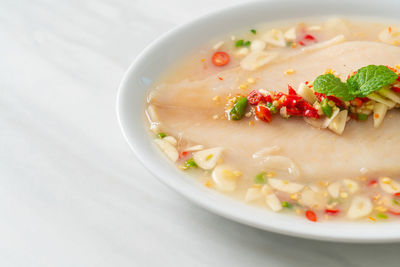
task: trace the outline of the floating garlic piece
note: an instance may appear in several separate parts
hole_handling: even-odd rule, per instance
[[[350,219],[356,219],[367,216],[368,215],[372,212],[373,208],[373,206],[370,199],[364,196],[355,196],[352,201],[347,213],[347,217]]]
[[[290,174],[291,178],[297,179],[300,175],[300,172],[296,164],[289,158],[284,156],[280,156],[276,155],[278,156],[267,156],[263,158],[261,163],[265,169],[276,171],[284,172],[288,174]]]
[[[343,132],[347,122],[347,118],[348,112],[347,110],[343,110],[338,113],[338,114],[329,124],[328,128],[340,136]]]
[[[286,44],[283,32],[281,30],[273,29],[269,31],[262,36],[263,41],[264,41],[269,44],[280,47],[285,47],[286,45]]]
[[[305,190],[301,192],[301,197],[300,195],[299,203],[304,206],[315,209],[321,209],[326,206],[327,198],[322,193],[316,192],[310,189],[305,189]]]
[[[205,149],[204,148],[204,146],[202,145],[197,145],[189,147],[183,150],[189,152],[193,151],[197,151]]]
[[[220,165],[216,166],[212,173],[212,177],[215,184],[216,189],[223,192],[232,192],[236,190],[238,176],[235,174],[235,170],[231,167],[227,165]],[[196,162],[198,165],[197,161]]]
[[[281,210],[282,208],[281,202],[280,201],[276,195],[272,193],[272,194],[267,195],[265,198],[266,203],[272,210],[272,211],[276,212]]]
[[[268,195],[272,193],[273,193],[272,188],[267,184],[265,184],[261,189],[262,194],[264,195]]]
[[[341,183],[339,182],[335,182],[331,184],[327,187],[328,193],[333,197],[331,198],[335,198],[335,199],[339,197],[340,189],[341,187]]]
[[[269,185],[273,188],[279,191],[284,192],[291,194],[296,193],[300,191],[304,188],[304,185],[279,179],[273,178],[269,178],[268,181]]]
[[[358,191],[359,190],[359,186],[357,182],[353,180],[349,179],[343,179],[343,184],[348,192],[352,194]]]
[[[249,188],[246,193],[245,200],[246,202],[250,202],[255,201],[260,199],[264,196],[260,189],[258,188]]]
[[[179,156],[179,154],[176,148],[172,144],[168,142],[163,139],[155,139],[154,141],[155,143],[164,153],[171,161],[175,162],[178,160]]]
[[[241,60],[240,65],[242,69],[252,71],[257,69],[267,64],[273,60],[278,57],[278,53],[269,52],[263,51],[253,51],[244,58]]]
[[[214,148],[203,150],[193,153],[193,158],[197,165],[203,169],[207,170],[211,169],[215,167],[222,153],[223,149],[224,148],[219,147],[215,147],[217,148]]]
[[[177,144],[177,140],[172,136],[167,136],[163,138],[163,140],[169,143],[174,146],[178,145]]]
[[[398,43],[400,40],[400,34],[397,30],[396,28],[391,27],[387,27],[378,34],[378,36],[379,40],[385,43],[392,45]]]
[[[243,47],[243,48],[238,49],[235,54],[238,56],[247,56],[249,53],[249,49],[247,47]]]
[[[291,28],[284,32],[284,38],[288,41],[295,41],[296,39],[296,28],[294,27]]]
[[[390,194],[394,194],[400,192],[400,184],[394,180],[388,177],[380,177],[379,180],[379,184],[382,190]]]
[[[317,99],[312,89],[308,87],[305,83],[301,83],[298,88],[297,93],[301,96],[308,102],[312,104],[314,104],[317,100]]]
[[[373,112],[374,128],[378,128],[382,123],[384,118],[386,115],[388,108],[388,106],[384,104],[380,103],[375,103]]]
[[[251,51],[260,51],[264,50],[264,49],[266,45],[267,44],[263,41],[258,39],[256,39],[252,41],[250,47]]]

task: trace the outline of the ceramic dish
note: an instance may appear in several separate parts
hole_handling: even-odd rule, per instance
[[[150,137],[145,123],[144,110],[146,93],[150,86],[176,59],[189,52],[204,40],[209,40],[227,32],[231,32],[246,25],[250,25],[277,20],[329,15],[358,16],[364,16],[389,19],[395,20],[398,15],[396,11],[400,8],[400,3],[383,1],[365,4],[357,1],[348,2],[344,5],[333,1],[305,1],[299,2],[273,1],[248,3],[211,13],[172,30],[157,39],[142,52],[131,65],[120,83],[117,101],[117,110],[119,122],[123,133],[127,141],[141,162],[161,181],[197,204],[209,210],[232,220],[262,229],[288,235],[321,240],[364,243],[395,242],[400,240],[400,225],[395,221],[383,223],[335,222],[313,223],[300,218],[272,212],[247,205],[206,188],[194,179],[188,179],[188,175],[180,171],[163,156],[154,145]]]

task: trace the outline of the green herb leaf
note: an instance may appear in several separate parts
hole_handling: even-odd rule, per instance
[[[185,170],[186,169],[193,167],[193,168],[197,168],[198,166],[196,162],[195,162],[193,158],[188,159],[185,163],[184,166]]]
[[[241,40],[237,40],[235,44],[236,47],[240,47],[243,46],[244,42],[244,41],[242,38]]]
[[[245,46],[250,46],[251,45],[251,41],[247,41],[242,45]]]
[[[351,93],[347,85],[340,80],[340,79],[336,77],[332,74],[323,74],[325,75],[321,75],[316,78],[313,84],[314,91],[325,94],[326,95],[333,95],[340,98],[345,101],[354,99],[354,97]]]
[[[254,29],[249,30],[252,32],[250,33],[256,34],[258,32]]]
[[[354,96],[361,97],[365,97],[372,93],[381,89],[385,86],[389,85],[393,83],[397,80],[398,76],[397,74],[385,66],[381,65],[369,65],[359,69],[356,74],[352,76],[347,80],[347,84],[351,91]]]
[[[161,139],[166,137],[167,135],[163,132],[160,133],[156,136]]]
[[[292,208],[292,206],[289,202],[285,201],[283,201],[282,204],[283,207],[288,208]]]
[[[254,179],[254,183],[257,184],[264,184],[265,182],[264,176],[266,175],[266,172],[262,172],[258,174],[257,174]]]

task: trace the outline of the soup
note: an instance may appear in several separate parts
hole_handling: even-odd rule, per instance
[[[298,214],[312,221],[347,219],[351,220],[384,221],[400,216],[400,166],[398,156],[400,149],[399,121],[400,85],[398,71],[400,67],[400,28],[388,23],[378,23],[359,19],[325,18],[299,21],[285,21],[253,27],[207,42],[163,75],[152,87],[148,95],[146,110],[150,130],[156,144],[172,163],[207,187],[248,203],[276,212]]]

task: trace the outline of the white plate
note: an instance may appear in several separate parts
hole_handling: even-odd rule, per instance
[[[370,2],[344,1],[323,1],[299,1],[294,2],[280,1],[248,3],[208,14],[191,22],[173,29],[156,40],[143,51],[131,65],[120,83],[117,101],[117,108],[118,118],[125,138],[141,162],[161,181],[199,205],[220,215],[242,223],[263,229],[283,234],[313,239],[348,242],[372,243],[385,242],[394,242],[400,240],[400,223],[396,222],[378,223],[334,222],[312,223],[299,216],[291,216],[253,207],[229,198],[205,187],[179,170],[161,154],[153,144],[145,125],[144,116],[145,94],[152,82],[170,65],[197,46],[212,38],[218,37],[244,27],[248,27],[263,22],[300,17],[331,15],[365,15],[396,19],[400,8],[400,2],[394,1],[390,2],[382,1]]]

